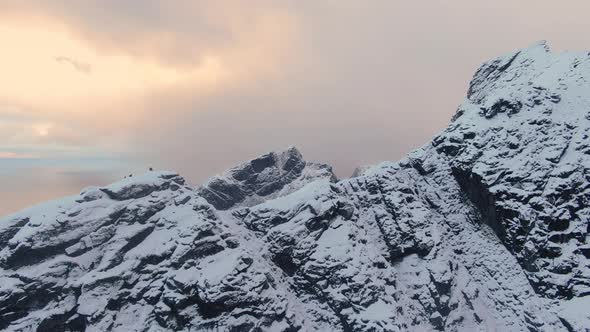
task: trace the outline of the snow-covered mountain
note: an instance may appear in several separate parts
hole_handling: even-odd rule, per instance
[[[485,63],[473,77],[467,97],[446,130],[405,159],[358,170],[351,179],[336,180],[329,166],[306,162],[295,148],[268,154],[235,167],[196,189],[186,185],[183,177],[171,172],[149,172],[100,188],[87,188],[79,195],[35,206],[0,220],[0,329],[12,331],[367,331],[590,331],[590,82],[590,53],[553,53],[542,43]]]

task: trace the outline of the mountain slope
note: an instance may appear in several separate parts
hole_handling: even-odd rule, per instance
[[[295,148],[268,154],[233,168],[196,189],[187,186],[183,178],[172,172],[149,172],[100,188],[87,188],[79,195],[36,206],[0,220],[0,329],[27,331],[166,331],[170,330],[287,331],[395,331],[418,330],[478,331],[578,331],[590,327],[586,306],[590,305],[589,288],[590,144],[587,136],[590,131],[590,56],[585,53],[551,54],[543,43],[485,63],[475,75],[466,98],[448,128],[430,142],[397,163],[385,163],[358,171],[353,178],[337,181],[329,166],[306,162]]]

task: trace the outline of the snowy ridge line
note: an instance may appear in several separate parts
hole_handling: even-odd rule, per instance
[[[352,178],[337,181],[330,166],[306,161],[296,147],[266,154],[228,170],[195,189],[186,185],[184,178],[173,172],[153,171],[127,178],[108,186],[85,188],[80,194],[35,206],[0,219],[0,329],[10,331],[520,331],[588,331],[590,320],[590,234],[590,55],[586,52],[551,53],[545,42],[484,63],[474,76],[465,99],[446,130],[402,160],[358,169]]]

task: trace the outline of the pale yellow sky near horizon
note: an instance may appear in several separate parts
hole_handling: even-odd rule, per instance
[[[483,61],[546,39],[554,51],[590,49],[590,22],[586,18],[590,5],[588,1],[451,1],[435,0],[427,2],[389,1],[227,1],[167,1],[63,0],[0,0],[0,74],[0,216],[45,199],[76,193],[82,186],[107,183],[130,171],[151,166],[176,170],[196,184],[240,161],[271,150],[296,144],[308,159],[332,163],[340,176],[347,176],[356,166],[397,159],[422,144],[443,128],[463,98],[471,75]]]

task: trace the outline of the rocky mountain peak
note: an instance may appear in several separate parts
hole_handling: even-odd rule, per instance
[[[301,153],[294,147],[290,147],[286,150],[268,153],[241,164],[211,179],[203,186],[198,189],[199,193],[210,203],[217,208],[224,210],[240,205],[250,206],[268,199],[285,195],[294,191],[315,180],[325,178],[331,181],[337,181],[330,165],[315,163],[305,161]]]
[[[506,246],[520,261],[536,291],[544,296],[570,298],[590,294],[589,263],[586,248],[590,215],[589,205],[590,199],[590,147],[588,141],[590,130],[590,54],[586,52],[566,52],[553,55],[544,42],[489,62],[479,69],[472,82],[469,97],[460,107],[452,125],[433,141],[436,150],[446,157],[458,182]]]

